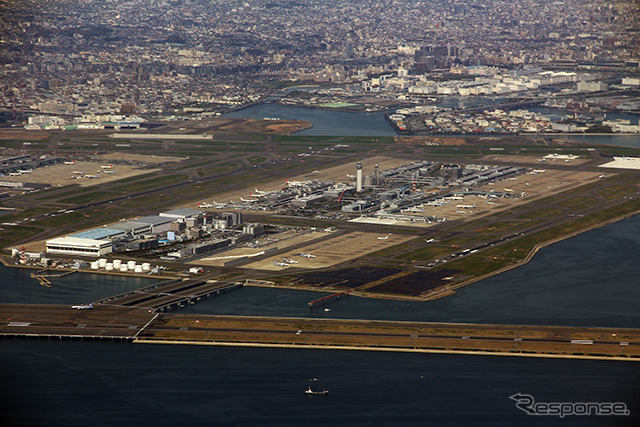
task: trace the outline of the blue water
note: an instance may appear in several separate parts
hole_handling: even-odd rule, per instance
[[[297,133],[301,135],[352,136],[397,136],[396,132],[384,119],[385,112],[369,113],[356,113],[280,105],[272,103],[267,103],[256,105],[224,115],[230,117],[245,117],[259,119],[270,117],[293,120],[308,120],[314,127]],[[640,148],[640,135],[599,135],[574,134],[561,137],[596,144],[605,144],[634,147]],[[462,98],[452,97],[443,99],[439,105],[449,107],[490,105],[493,100],[482,98]],[[567,113],[560,110],[539,107],[530,109],[548,114],[552,112],[557,112],[559,116]],[[633,123],[637,123],[638,115],[624,114],[610,115],[609,118],[629,118]]]
[[[307,120],[312,124],[312,128],[296,133],[298,135],[358,136],[397,136],[396,132],[384,119],[385,112],[365,113],[358,113],[289,106],[268,103],[259,104],[224,115],[230,117],[243,117],[259,119],[267,117],[291,120]]]
[[[316,425],[357,426],[545,426],[640,426],[640,362],[591,361],[320,350],[304,350],[145,345],[128,343],[0,340],[0,421],[5,425],[122,425],[293,426]],[[638,327],[637,303],[638,299],[640,215],[547,247],[525,266],[467,287],[454,296],[433,302],[413,303],[371,300],[349,297],[330,303],[331,311],[315,310],[310,314],[305,304],[319,293],[245,287],[180,311],[190,313],[347,317],[441,321],[604,325]],[[76,303],[110,295],[140,285],[124,278],[92,275],[75,275],[52,280],[52,288],[42,288],[22,270],[2,268],[0,272],[0,295],[3,300],[43,303]],[[509,396],[518,393],[530,394],[539,402],[625,402],[632,415],[628,417],[533,417],[518,410]],[[303,391],[313,377],[312,387],[331,390],[328,396],[304,396]]]

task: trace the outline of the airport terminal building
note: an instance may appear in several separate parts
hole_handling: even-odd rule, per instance
[[[113,248],[113,243],[109,240],[99,240],[83,238],[73,237],[67,236],[46,241],[46,252],[52,254],[97,257],[103,256],[112,252]]]

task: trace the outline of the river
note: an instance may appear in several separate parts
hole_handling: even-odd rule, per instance
[[[640,364],[628,362],[540,359],[482,356],[410,354],[347,351],[235,348],[149,345],[128,343],[6,340],[0,345],[2,418],[6,425],[142,425],[289,426],[314,425],[359,426],[413,426],[436,425],[461,426],[532,426],[536,425],[607,426],[640,424],[639,380]],[[307,309],[306,303],[318,293],[258,288],[243,288],[184,309],[183,313],[303,316],[438,321],[638,327],[637,302],[640,296],[638,255],[640,230],[639,215],[546,247],[527,265],[464,288],[454,296],[437,301],[417,303],[372,300],[349,297],[330,303],[331,312]],[[80,274],[53,279],[51,288],[39,286],[25,270],[0,268],[0,301],[58,304],[82,303],[149,284],[150,280]],[[539,402],[625,402],[631,416],[527,416],[508,397],[517,393],[530,394]],[[310,383],[316,389],[328,388],[328,396],[307,396],[302,393]]]

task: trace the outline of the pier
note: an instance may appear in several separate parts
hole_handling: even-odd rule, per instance
[[[325,302],[330,299],[335,297],[338,300],[341,295],[345,295],[350,294],[351,290],[341,292],[337,293],[317,299],[308,303],[309,308],[313,308],[313,305],[319,302]]]

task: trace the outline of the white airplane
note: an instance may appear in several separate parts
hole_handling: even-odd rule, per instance
[[[75,160],[73,161],[66,161],[63,163],[67,165],[71,165],[75,164],[76,161]]]
[[[476,206],[476,204],[472,204],[474,205],[458,205],[455,207],[463,209],[468,209],[475,208]]]
[[[484,202],[488,205],[495,205],[495,203],[487,201]]]
[[[300,182],[295,180],[290,180],[292,181],[287,180],[286,183],[289,187],[296,186],[301,186],[304,185]]]
[[[532,174],[544,173],[547,171],[544,169],[534,169],[529,173]]]
[[[315,174],[319,172],[318,170],[314,170],[313,169],[312,174]]]
[[[212,205],[204,202],[202,203],[198,203],[197,206],[201,208],[211,208],[214,206]]]
[[[378,240],[387,240],[389,236],[387,235],[388,236],[381,237],[377,237]]]
[[[446,199],[453,200],[464,200],[464,198],[459,196],[451,196]]]
[[[255,187],[255,192],[257,196],[261,196],[266,195],[273,193],[272,191],[261,191],[256,188]],[[249,193],[251,194],[252,197],[253,195],[253,193]]]
[[[77,309],[81,310],[88,309],[92,309],[93,307],[93,303],[86,305],[76,305],[72,306],[73,309]]]
[[[273,261],[276,266],[285,267],[289,266],[289,264],[287,263],[275,261]]]
[[[98,178],[100,177],[100,173],[98,173],[94,175],[85,175],[85,178],[93,179],[94,178]]]
[[[110,174],[115,174],[116,172],[116,170],[106,170],[105,173]]]
[[[354,175],[346,174],[347,177],[351,179],[355,179],[357,177]]]
[[[253,203],[259,201],[256,199],[245,199],[241,197],[240,199],[242,202]]]
[[[17,172],[11,172],[10,171],[9,176],[18,176],[22,174],[18,172]]]
[[[114,166],[110,165],[101,165],[103,166],[99,166],[103,169],[110,169]]]
[[[283,258],[283,262],[289,264],[298,264],[298,261],[291,259],[289,259]]]
[[[432,243],[437,241],[433,238],[429,239],[425,239],[423,240],[427,243]]]
[[[73,171],[73,174],[84,175],[85,173],[85,171]]]
[[[19,170],[17,171],[21,174],[28,174],[32,173],[32,169],[27,169],[25,170]]]
[[[514,190],[509,188],[504,188],[504,191],[509,192],[514,192]]]
[[[460,214],[464,214],[463,215],[467,213],[464,211],[457,210],[456,213]]]
[[[601,179],[605,177],[605,175],[603,174],[601,175],[600,176],[599,174],[598,179]]]
[[[303,252],[301,252],[297,255],[307,258],[314,258],[317,256],[310,254],[306,254]]]

